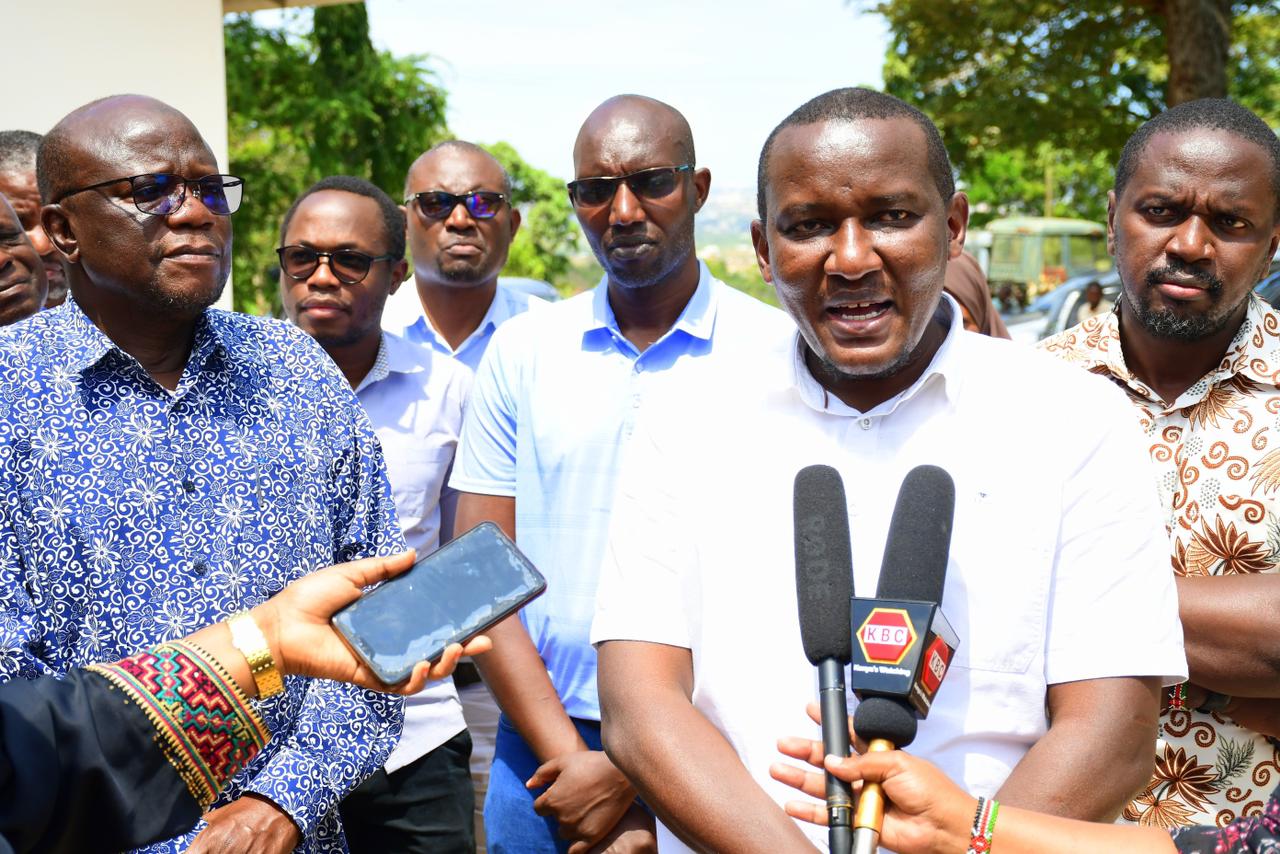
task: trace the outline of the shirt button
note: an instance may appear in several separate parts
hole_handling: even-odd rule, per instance
[[[872,420],[869,418],[862,418],[859,423],[862,429],[867,430],[871,428],[872,424]]]
[[[183,490],[187,493],[191,493],[195,491],[195,485],[193,481],[189,478],[183,480],[181,484]]]
[[[193,564],[192,569],[193,573],[198,576],[203,576],[209,569],[208,565],[205,561],[197,559]]]

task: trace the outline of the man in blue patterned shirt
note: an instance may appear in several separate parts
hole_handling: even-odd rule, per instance
[[[186,117],[159,101],[121,95],[89,104],[64,118],[43,141],[38,159],[43,225],[66,260],[71,294],[65,304],[6,330],[0,345],[0,679],[24,678],[118,658],[253,606],[316,567],[403,548],[380,451],[364,412],[330,358],[306,336],[286,323],[210,310],[225,285],[231,265],[231,217],[241,197],[239,180],[220,174],[209,147]],[[324,681],[289,678],[286,691],[260,706],[275,737],[190,834],[147,850],[346,851],[336,805],[361,779],[383,764],[401,730],[401,699]]]

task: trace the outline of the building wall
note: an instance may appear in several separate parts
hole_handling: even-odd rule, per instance
[[[227,163],[227,125],[222,0],[1,0],[6,36],[2,73],[8,78],[0,112],[0,129],[23,129],[44,133],[72,109],[96,98],[119,93],[139,93],[159,98],[186,113],[207,140],[223,170]],[[230,308],[230,285],[219,304]]]

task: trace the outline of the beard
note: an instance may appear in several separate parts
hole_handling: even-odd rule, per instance
[[[691,222],[689,228],[675,231],[660,247],[656,257],[643,266],[633,267],[623,264],[612,265],[602,248],[597,250],[597,258],[606,271],[610,282],[627,289],[637,289],[650,287],[662,283],[681,267],[689,256],[694,255],[694,237]]]
[[[1140,325],[1153,337],[1171,341],[1193,342],[1205,339],[1222,331],[1249,296],[1247,291],[1242,301],[1233,305],[1223,306],[1224,284],[1218,277],[1174,259],[1173,263],[1148,271],[1139,289],[1122,288],[1122,298]],[[1158,284],[1171,278],[1192,279],[1204,287],[1210,304],[1206,310],[1200,311],[1170,307],[1158,307],[1152,304],[1151,293]]]

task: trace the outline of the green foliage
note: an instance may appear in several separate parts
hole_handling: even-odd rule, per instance
[[[234,16],[224,26],[226,57],[231,171],[246,180],[245,204],[235,218],[234,305],[239,310],[263,314],[278,309],[278,288],[267,272],[274,263],[280,220],[294,198],[314,181],[331,174],[349,174],[368,179],[399,199],[407,166],[423,150],[448,135],[445,119],[446,96],[420,56],[398,58],[372,48],[365,5],[359,3],[315,9],[309,34],[290,31],[304,18],[296,15],[281,30],[260,27],[247,15]]]
[[[511,246],[504,274],[539,279],[560,286],[569,270],[571,257],[576,251],[578,229],[563,181],[525,162],[511,145],[504,141],[484,146],[505,168],[512,181],[512,202],[521,210],[522,224]]]
[[[987,0],[855,0],[854,7],[884,15],[892,35],[884,67],[885,90],[921,108],[938,124],[977,212],[975,222],[1013,213],[1044,213],[1047,183],[1053,213],[1097,220],[1103,215],[1114,163],[1125,141],[1142,122],[1164,109],[1169,63],[1160,3],[1135,0],[1078,0],[1074,2]],[[1234,37],[1227,76],[1234,96],[1275,124],[1280,118],[1280,21],[1276,15],[1277,0],[1230,3]]]
[[[775,307],[779,305],[775,289],[763,281],[757,268],[740,268],[736,266],[730,268],[721,257],[707,257],[703,259],[711,275],[728,285],[744,292],[753,297]]]

